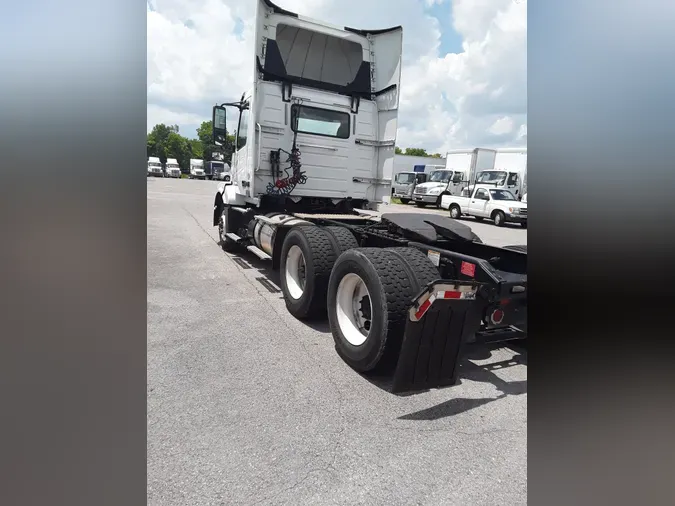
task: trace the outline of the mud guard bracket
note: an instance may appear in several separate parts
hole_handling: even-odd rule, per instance
[[[468,281],[440,280],[429,284],[425,289],[414,301],[409,309],[404,336],[399,357],[391,386],[392,393],[403,393],[453,385],[457,382],[458,370],[464,346],[480,328],[482,311],[486,303],[479,289],[482,284]]]

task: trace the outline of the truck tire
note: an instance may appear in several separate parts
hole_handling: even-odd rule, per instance
[[[327,235],[327,236],[332,243],[336,258],[340,256],[344,252],[350,249],[357,248],[359,245],[353,233],[348,228],[337,226],[320,227]]]
[[[503,212],[501,211],[496,211],[493,216],[494,224],[498,227],[503,227],[505,222],[505,216]]]
[[[227,252],[232,252],[236,250],[238,244],[224,235],[229,231],[228,229],[227,222],[229,214],[229,208],[225,207],[219,219],[218,226],[219,235],[221,248]]]
[[[461,210],[461,209],[458,205],[454,204],[450,206],[450,217],[454,219],[460,219],[461,215],[462,215]]]
[[[401,198],[400,200],[403,205],[406,205],[410,203],[410,199],[405,198]]]
[[[376,371],[384,373],[389,372],[395,367],[404,334],[408,311],[412,299],[419,291],[420,283],[429,277],[431,272],[415,254],[401,251],[409,248],[356,248],[345,252],[338,258],[331,273],[328,291],[328,316],[337,352],[346,363],[358,372]],[[419,262],[420,271],[416,266]],[[439,277],[437,270],[435,276]]]
[[[292,228],[286,236],[282,245],[280,267],[280,278],[282,291],[288,311],[298,319],[310,319],[325,316],[326,308],[326,296],[331,270],[338,256],[334,249],[334,244],[329,237],[329,233],[316,226],[301,225]]]
[[[423,202],[415,202],[415,205],[418,207],[422,208],[426,207],[427,203]]]
[[[415,294],[419,293],[423,287],[431,282],[441,278],[439,270],[432,262],[421,250],[410,247],[394,247],[385,249],[390,251],[398,256],[405,262],[414,285]]]

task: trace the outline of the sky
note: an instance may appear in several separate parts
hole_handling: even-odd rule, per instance
[[[275,0],[276,4],[292,12],[336,25],[371,29],[401,25],[403,29],[403,61],[397,142],[400,147],[421,147],[430,152],[444,153],[448,150],[479,147],[522,147],[527,143],[527,1],[521,0]],[[147,0],[148,46],[148,132],[156,123],[177,124],[184,136],[196,137],[196,128],[211,116],[213,104],[237,99],[251,86],[253,66],[253,22],[257,0]]]

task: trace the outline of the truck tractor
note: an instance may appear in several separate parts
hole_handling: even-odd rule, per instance
[[[257,0],[253,86],[236,100],[213,107],[213,142],[222,147],[226,142],[227,112],[233,112],[236,133],[231,166],[232,184],[220,184],[214,198],[213,226],[218,228],[221,247],[230,254],[252,254],[279,271],[281,288],[288,311],[297,319],[328,319],[338,355],[358,373],[391,375],[391,392],[410,392],[454,384],[465,348],[473,343],[526,338],[527,310],[526,247],[499,248],[483,244],[467,225],[445,216],[416,213],[377,213],[378,204],[389,203],[399,107],[402,45],[402,27],[371,30],[332,26],[292,13],[267,0]]]

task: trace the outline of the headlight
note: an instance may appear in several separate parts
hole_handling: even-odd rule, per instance
[[[514,208],[510,207],[509,210],[510,213],[516,214],[520,211],[519,210],[518,208]]]
[[[440,194],[442,189],[440,188],[431,188],[428,193],[432,195],[436,195]]]

